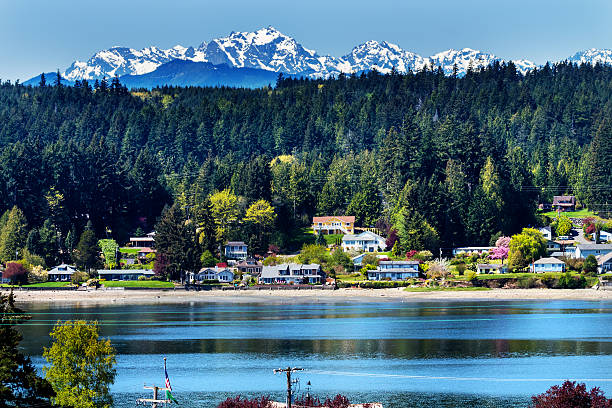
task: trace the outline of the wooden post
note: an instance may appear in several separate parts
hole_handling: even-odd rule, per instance
[[[288,367],[285,369],[276,369],[275,368],[274,373],[286,373],[287,381],[287,408],[291,408],[292,406],[292,390],[291,373],[297,371],[301,371],[304,369],[295,367],[294,368]]]

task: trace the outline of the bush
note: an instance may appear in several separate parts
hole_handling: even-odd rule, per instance
[[[48,279],[48,271],[44,270],[42,266],[34,266],[31,271],[30,270],[27,274],[29,283],[37,283],[46,282]]]
[[[71,277],[71,282],[74,284],[78,284],[85,281],[89,278],[89,275],[87,273],[79,271],[77,271],[73,273]]]
[[[459,276],[463,275],[466,269],[466,265],[463,263],[461,263],[456,265],[456,270]]]
[[[9,279],[12,284],[17,284],[21,285],[27,283],[27,270],[23,264],[16,262],[8,262],[5,270],[3,273],[3,277]]]
[[[272,406],[269,397],[254,398],[253,400],[246,399],[248,398],[243,399],[239,396],[233,398],[228,398],[217,406],[217,408],[269,408]]]
[[[583,263],[583,272],[589,276],[594,276],[597,272],[597,260],[594,255],[588,255],[584,262]]]
[[[477,273],[473,271],[469,271],[465,274],[467,282],[472,282],[476,279]]]
[[[586,280],[583,275],[577,276],[572,276],[571,272],[566,272],[559,278],[558,285],[559,288],[568,289],[574,289],[585,288],[587,284],[586,285]]]
[[[144,281],[151,280],[145,276],[139,276],[137,280],[140,281]]]
[[[518,280],[517,284],[519,288],[524,289],[528,289],[537,287],[537,279],[533,277],[530,277],[526,278],[522,278]]]
[[[574,382],[567,380],[560,387],[556,385],[547,390],[545,393],[532,397],[532,402],[531,407],[536,408],[604,408],[612,406],[612,400],[606,398],[600,388],[596,387],[587,392],[585,383],[578,384]]]

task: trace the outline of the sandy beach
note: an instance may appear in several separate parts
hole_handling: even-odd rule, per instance
[[[312,290],[299,291],[295,290],[227,291],[207,291],[197,292],[181,290],[170,291],[154,290],[112,290],[66,291],[40,290],[14,291],[18,303],[34,303],[89,304],[169,304],[198,302],[267,303],[319,303],[342,302],[369,302],[392,301],[398,302],[421,301],[447,301],[524,300],[577,300],[612,301],[612,290],[579,289],[575,290],[565,289],[497,289],[486,291],[446,291],[424,292],[407,292],[399,288],[392,289],[364,289]]]

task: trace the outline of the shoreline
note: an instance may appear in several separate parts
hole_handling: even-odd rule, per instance
[[[612,290],[578,289],[494,289],[487,291],[453,291],[407,292],[400,288],[378,289],[347,289],[333,291],[321,290],[295,291],[274,290],[264,291],[206,291],[196,292],[180,290],[173,291],[151,290],[126,291],[118,290],[67,291],[42,290],[14,291],[16,302],[22,304],[106,305],[121,304],[166,304],[211,303],[215,302],[226,303],[338,303],[441,301],[477,301],[500,300],[518,301],[523,300],[567,300],[612,301]],[[5,295],[8,290],[1,290]]]

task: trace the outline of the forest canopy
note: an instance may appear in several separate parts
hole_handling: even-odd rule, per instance
[[[70,88],[61,84],[32,87],[0,81],[0,214],[18,206],[31,229],[55,229],[63,246],[70,234],[79,236],[88,221],[98,237],[112,237],[121,242],[138,228],[152,230],[165,205],[178,204],[188,216],[210,205],[210,196],[227,190],[237,197],[237,220],[248,220],[247,209],[264,199],[274,211],[265,227],[266,240],[284,249],[291,245],[291,236],[314,215],[356,215],[358,225],[396,227],[402,245],[425,246],[482,245],[501,235],[510,235],[535,222],[534,215],[537,201],[549,202],[554,194],[573,193],[583,205],[598,212],[612,203],[612,67],[562,63],[541,68],[522,76],[513,64],[494,64],[484,70],[470,71],[463,77],[446,76],[438,69],[425,69],[416,73],[382,75],[376,72],[318,80],[279,78],[276,87],[252,90],[229,88],[163,88],[129,91],[116,80],[92,84],[83,81]],[[425,236],[401,240],[403,231],[426,231]],[[262,229],[252,219],[240,228]],[[236,239],[229,230],[225,239]]]

